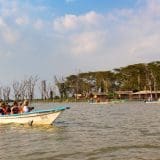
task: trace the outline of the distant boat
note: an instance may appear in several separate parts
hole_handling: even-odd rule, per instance
[[[8,124],[13,123],[24,124],[35,125],[48,124],[52,124],[56,119],[64,110],[69,109],[69,107],[59,107],[55,108],[46,110],[39,110],[26,113],[18,114],[2,115],[0,115],[0,124]]]
[[[101,104],[109,104],[111,102],[106,101],[108,102],[89,102],[89,104],[96,104],[94,105]]]
[[[122,103],[126,101],[124,100],[110,100],[112,101],[99,102],[88,102],[91,104],[97,104],[95,105],[99,104],[101,105],[104,104],[113,104]]]
[[[155,103],[153,104],[157,104],[160,103],[160,98],[157,100],[150,100],[150,99],[146,101],[144,102],[150,104],[151,104]]]
[[[160,104],[160,101],[145,101],[145,103],[150,104]]]

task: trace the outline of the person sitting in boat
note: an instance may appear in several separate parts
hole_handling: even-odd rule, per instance
[[[8,103],[4,102],[2,102],[1,105],[3,112],[4,116],[6,114],[10,114],[10,111],[8,107]]]
[[[33,107],[29,107],[28,104],[29,106],[29,101],[27,100],[25,100],[22,106],[23,113],[28,112],[29,112],[35,108]]]
[[[29,112],[29,106],[28,108],[29,102],[28,100],[24,100],[23,104],[22,105],[22,112],[24,113]]]
[[[11,106],[7,103],[5,104],[6,108],[6,114],[10,114],[11,112]]]
[[[11,109],[11,114],[18,114],[19,113],[18,102],[16,101],[14,101],[12,106]]]
[[[19,101],[21,102],[18,102],[19,113],[23,113],[23,102]]]
[[[1,101],[0,104],[0,115],[4,115],[5,113],[4,102]]]
[[[0,115],[4,115],[4,113],[2,107],[0,107]]]
[[[16,101],[14,101],[13,106],[11,108],[11,114],[18,114],[19,112],[18,102]]]

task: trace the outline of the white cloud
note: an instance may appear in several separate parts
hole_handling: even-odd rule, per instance
[[[44,25],[44,23],[41,19],[37,19],[33,24],[34,28],[38,30],[43,29]]]
[[[160,49],[158,43],[160,39],[160,30],[159,32],[160,24],[160,0],[147,0],[144,5],[137,8],[131,9],[123,9],[115,10],[106,14],[99,14],[93,11],[87,13],[83,15],[75,16],[77,15],[66,15],[62,17],[57,18],[54,22],[54,30],[62,35],[66,35],[66,41],[70,41],[68,49],[72,55],[82,58],[83,55],[86,59],[88,53],[88,57],[92,55],[92,58],[97,58],[98,55],[102,62],[104,58],[110,63],[107,63],[108,66],[115,66],[119,64],[136,63],[140,60],[148,60],[152,61],[156,57],[160,59],[160,54],[158,57],[156,52],[160,52]],[[115,58],[113,57],[118,57],[119,62],[114,62]],[[105,62],[102,66],[106,66]],[[155,54],[157,56],[152,56]]]
[[[83,71],[96,69],[100,70],[105,69],[105,70],[134,63],[147,62],[160,59],[160,50],[159,46],[160,36],[160,0],[140,0],[141,2],[134,8],[126,9],[128,8],[110,10],[112,11],[105,13],[99,13],[92,11],[78,15],[74,14],[65,14],[65,15],[52,20],[46,16],[56,14],[42,5],[37,9],[34,10],[35,7],[27,1],[30,4],[19,7],[24,3],[15,0],[14,3],[8,3],[11,1],[4,1],[0,0],[0,11],[1,15],[0,20],[0,54],[3,58],[4,54],[8,55],[3,63],[7,64],[5,67],[0,64],[0,68],[8,68],[8,73],[13,69],[12,73],[17,72],[23,75],[24,71],[28,73],[39,73],[40,76],[49,75],[56,73],[68,73],[78,68]],[[29,59],[30,66],[22,67],[25,59]],[[10,66],[15,60],[19,62],[13,67]],[[2,76],[6,77],[6,73]],[[142,1],[145,2],[142,6]],[[7,60],[8,56],[11,58]]]
[[[95,32],[97,31],[93,32],[82,32],[81,34],[73,35],[70,40],[71,42],[70,49],[71,47],[70,53],[73,53],[71,54],[78,56],[76,55],[87,56],[87,54],[91,55],[91,56],[95,54],[97,54],[98,51],[100,51],[100,48],[103,47],[104,40],[105,36],[104,38],[104,33],[98,32],[99,31]]]
[[[15,31],[17,30],[13,30],[11,26],[9,26],[1,17],[0,20],[0,32],[1,40],[3,40],[7,43],[11,44],[16,42],[18,38],[18,32]]]
[[[92,29],[96,27],[98,27],[101,22],[101,21],[103,18],[103,16],[93,11],[89,12],[83,15],[78,16],[74,15],[68,15],[68,14],[63,17],[60,17],[54,20],[53,25],[54,29],[59,32],[63,32],[63,33],[67,31],[74,31],[74,30],[78,31],[80,29],[84,29],[85,31],[88,27],[88,29]]]
[[[77,17],[74,15],[65,15],[65,17],[62,17],[58,18],[53,22],[54,28],[56,31],[65,32],[63,31],[70,30],[76,28],[77,24]]]
[[[95,13],[97,12],[92,11],[82,15],[78,16],[74,15],[66,15],[63,17],[57,18],[53,23],[55,32],[56,32],[63,35],[68,34],[66,35],[67,41],[69,40],[68,50],[70,51],[70,54],[72,54],[75,56],[88,55],[86,54],[90,55],[94,54],[99,51],[100,51],[103,46],[104,40],[106,35],[106,31],[103,27],[103,23],[105,22],[105,17],[102,15]]]
[[[6,17],[10,16],[11,15],[15,15],[17,12],[17,8],[18,10],[17,6],[18,8],[17,3],[15,0],[13,1],[4,0],[0,0],[0,5],[1,11],[0,9],[1,15],[1,16]]]
[[[2,27],[6,26],[6,25],[3,19],[0,17],[0,26]]]
[[[18,34],[17,33],[12,31],[9,29],[6,30],[2,33],[3,37],[7,43],[15,43],[16,42],[18,38]]]
[[[15,18],[17,19],[15,20],[18,25],[26,25],[30,22],[29,21],[28,17],[17,17],[19,18]]]

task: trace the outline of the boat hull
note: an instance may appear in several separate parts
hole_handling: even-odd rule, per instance
[[[44,110],[32,112],[22,114],[10,115],[4,115],[0,116],[0,124],[6,124],[13,123],[24,124],[35,125],[48,124],[52,124],[61,113],[67,108],[63,107],[60,107],[62,108],[58,108],[49,110]]]
[[[144,103],[151,104],[160,104],[160,101],[147,101]]]

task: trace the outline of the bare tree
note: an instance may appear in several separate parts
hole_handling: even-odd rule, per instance
[[[46,93],[47,91],[47,96],[49,99],[53,99],[54,94],[55,96],[55,90],[54,92],[55,88],[54,85],[50,83],[47,85]]]
[[[25,98],[28,98],[26,99],[32,100],[34,97],[34,91],[36,83],[38,80],[39,79],[37,75],[35,76],[31,76],[26,80],[24,82],[26,86]]]
[[[15,100],[19,100],[20,96],[21,96],[20,93],[20,82],[16,81],[14,81],[12,85],[13,89],[13,93],[14,93]]]
[[[3,88],[3,93],[4,101],[9,101],[10,97],[9,99],[11,88],[8,86],[4,87]]]
[[[62,78],[58,80],[56,76],[54,78],[55,84],[57,87],[59,91],[60,97],[62,98],[66,97],[66,90],[65,81],[63,77]]]
[[[54,92],[55,88],[54,85],[52,83],[48,83],[47,85],[47,83],[44,79],[41,83],[40,89],[41,93],[41,96],[43,100],[46,99],[53,99],[54,94],[55,96],[55,90]]]
[[[23,100],[25,98],[26,86],[26,81],[20,81],[22,82],[14,81],[12,85],[13,89],[14,96],[16,100]]]
[[[46,88],[46,80],[42,80],[41,83],[40,89],[41,93],[41,99],[44,99],[42,100],[47,99]]]
[[[27,88],[26,81],[24,80],[22,81],[21,82],[19,88],[19,99],[24,100],[25,98]]]
[[[0,87],[0,99],[2,99],[2,87]]]

